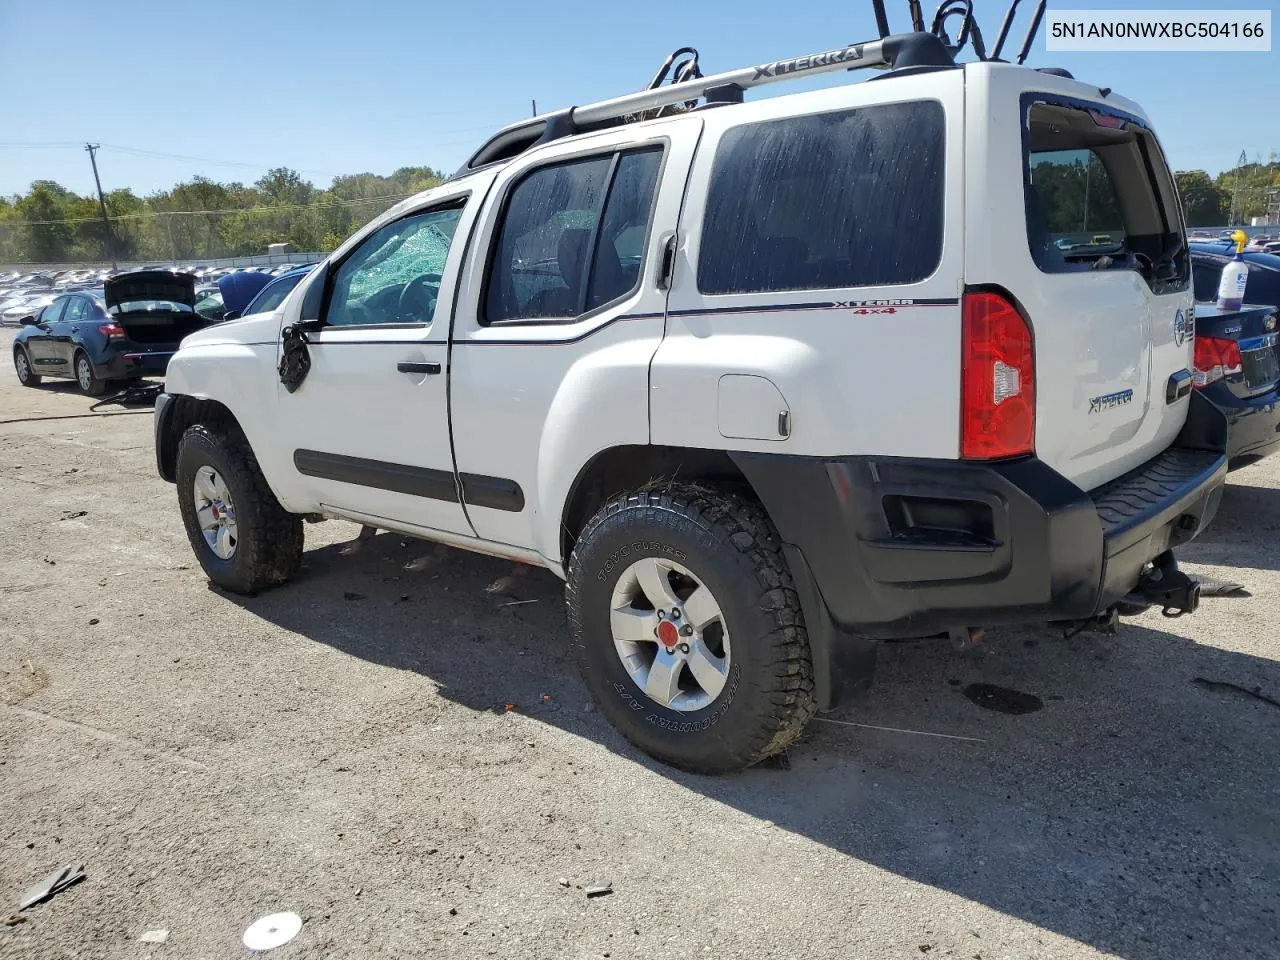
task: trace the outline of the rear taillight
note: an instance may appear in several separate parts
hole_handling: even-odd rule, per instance
[[[109,340],[120,340],[126,338],[126,333],[123,327],[115,323],[107,323],[99,326],[98,330],[102,334]]]
[[[1197,335],[1195,340],[1193,384],[1198,388],[1203,388],[1227,377],[1242,373],[1243,367],[1238,344],[1232,340]]]
[[[963,296],[961,456],[967,459],[997,459],[1029,454],[1034,451],[1035,423],[1035,372],[1031,330],[1017,309],[1004,296],[989,292],[972,292]]]

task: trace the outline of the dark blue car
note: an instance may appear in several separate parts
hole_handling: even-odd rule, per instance
[[[145,376],[162,376],[181,339],[209,322],[194,312],[194,279],[190,274],[159,270],[132,272],[111,277],[105,282],[102,297],[86,292],[72,292],[59,297],[33,317],[25,319],[13,345],[13,360],[20,384],[36,387],[45,376],[74,379],[83,393],[99,397],[115,381],[126,381]]]
[[[314,264],[291,269],[270,280],[254,296],[242,309],[233,305],[227,291],[224,290],[224,301],[229,305],[223,319],[230,320],[243,316],[269,312],[278,308],[302,279],[312,271]]]
[[[1278,350],[1277,314],[1280,310],[1280,258],[1263,254],[1244,253],[1250,269],[1244,307],[1236,311],[1219,311],[1214,304],[1223,267],[1231,260],[1234,250],[1226,244],[1191,244],[1195,293],[1197,302],[1194,386],[1225,413],[1229,422],[1228,455],[1233,468],[1252,462],[1280,449],[1280,354]]]

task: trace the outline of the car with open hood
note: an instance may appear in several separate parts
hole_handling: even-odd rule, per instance
[[[36,387],[44,376],[75,379],[82,392],[92,396],[102,395],[112,382],[163,375],[182,338],[210,322],[195,312],[195,285],[193,276],[173,270],[128,272],[106,279],[101,296],[89,291],[76,291],[56,297],[34,316],[26,317],[13,345],[13,360],[20,383]]]

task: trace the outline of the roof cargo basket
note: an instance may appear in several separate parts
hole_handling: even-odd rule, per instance
[[[573,135],[710,106],[742,102],[744,91],[756,86],[829,72],[882,69],[895,73],[912,73],[956,67],[956,57],[967,44],[979,60],[999,60],[1020,0],[1012,0],[990,58],[973,15],[973,0],[943,0],[927,30],[920,0],[907,0],[912,32],[892,35],[883,0],[871,0],[880,38],[799,57],[703,76],[697,49],[682,46],[667,57],[646,89],[615,98],[537,116],[503,128],[480,147],[455,177],[516,156],[537,145]],[[1026,59],[1046,6],[1046,0],[1040,0],[1016,62],[1022,64]],[[961,25],[954,43],[946,31],[947,23],[959,16]]]

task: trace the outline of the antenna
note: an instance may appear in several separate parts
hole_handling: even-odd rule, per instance
[[[1012,0],[1003,20],[990,58],[996,61],[1000,59],[1009,32],[1012,26],[1020,0]]]

